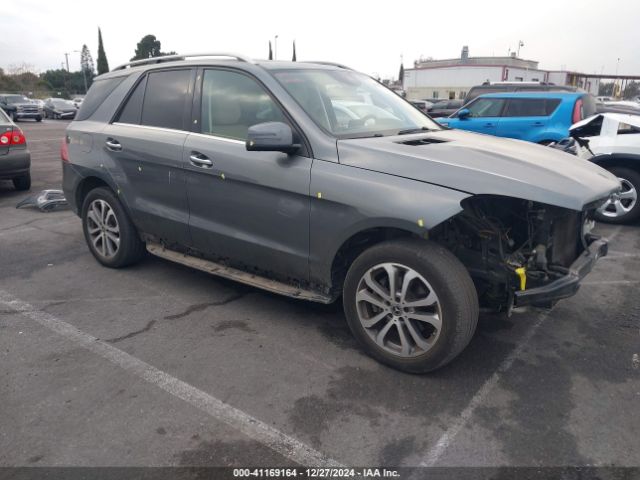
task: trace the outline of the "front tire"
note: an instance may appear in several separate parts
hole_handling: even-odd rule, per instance
[[[640,200],[637,193],[640,192],[640,172],[624,167],[612,167],[607,169],[609,171],[619,179],[622,185],[622,190],[620,194],[616,194],[611,198],[596,211],[596,220],[607,223],[618,224],[630,223],[640,218]]]
[[[455,358],[468,344],[476,329],[479,309],[476,289],[466,269],[456,257],[444,248],[431,242],[415,239],[406,239],[381,243],[365,251],[352,263],[345,280],[343,298],[345,314],[351,331],[369,355],[381,362],[400,370],[412,373],[424,373],[440,368]]]
[[[83,229],[86,241],[92,254],[102,265],[112,268],[121,268],[136,263],[143,257],[145,250],[145,245],[140,239],[137,231],[120,202],[111,190],[104,187],[100,187],[93,190],[87,195],[83,204],[82,213]]]
[[[11,113],[11,120],[15,123],[19,122],[18,121],[18,117],[16,112],[14,111],[12,112]]]
[[[13,184],[15,189],[19,191],[25,191],[31,189],[31,179],[30,172],[26,174],[12,179]]]
[[[35,118],[37,122],[41,122],[42,120],[42,116],[38,116]]]

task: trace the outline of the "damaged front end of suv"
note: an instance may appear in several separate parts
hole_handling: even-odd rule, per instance
[[[580,280],[590,271],[597,259],[607,254],[607,242],[590,232],[594,226],[593,215],[602,201],[595,202],[578,211],[532,201],[494,195],[476,195],[462,201],[463,211],[440,225],[431,232],[431,238],[453,252],[468,269],[476,286],[481,305],[497,310],[510,312],[514,308],[529,306],[551,308],[557,300],[569,297],[577,292]]]

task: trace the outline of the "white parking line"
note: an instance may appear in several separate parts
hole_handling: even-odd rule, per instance
[[[340,467],[340,464],[305,444],[246,413],[227,404],[203,391],[172,376],[91,335],[81,331],[72,325],[36,308],[5,291],[0,290],[0,305],[17,312],[41,325],[107,360],[115,365],[203,411],[212,417],[229,425],[256,441],[261,443],[287,458],[303,466]]]
[[[522,353],[531,339],[547,317],[549,313],[543,312],[525,334],[519,344],[503,361],[497,369],[475,394],[466,407],[454,422],[442,435],[437,442],[427,453],[420,466],[425,467],[432,467],[438,462],[452,442],[469,421],[478,407],[482,404],[487,397],[496,386],[504,373],[510,369],[514,362]]]

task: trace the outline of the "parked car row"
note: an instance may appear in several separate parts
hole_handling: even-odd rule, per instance
[[[32,119],[40,122],[43,118],[60,119],[73,119],[82,102],[81,96],[71,101],[59,98],[49,98],[45,100],[35,99],[30,99],[24,95],[14,94],[0,94],[0,107],[9,117],[14,122],[26,119]]]

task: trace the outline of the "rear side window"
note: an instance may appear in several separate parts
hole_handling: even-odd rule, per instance
[[[561,100],[557,99],[541,99],[511,99],[508,104],[503,116],[508,117],[520,117],[543,116],[548,116],[552,114],[558,106]]]
[[[503,107],[505,101],[503,99],[487,98],[481,98],[476,101],[467,107],[469,109],[471,117],[499,117]]]
[[[185,108],[189,95],[191,69],[154,72],[148,75],[144,97],[141,120],[141,125],[153,126],[179,130],[184,129]]]
[[[120,77],[110,78],[94,81],[87,94],[75,118],[76,121],[85,120],[90,117],[119,84],[127,77],[125,75]]]
[[[132,124],[139,124],[141,116],[146,83],[147,79],[146,76],[139,81],[116,120],[116,122]]]

